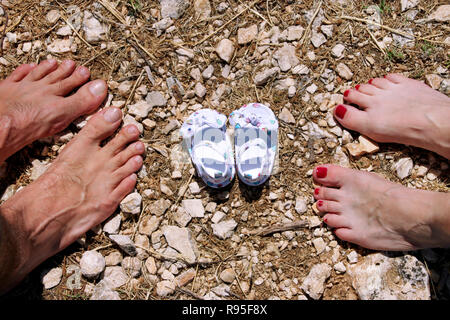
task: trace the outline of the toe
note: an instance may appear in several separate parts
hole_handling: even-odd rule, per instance
[[[115,181],[117,184],[131,174],[136,172],[137,171],[142,167],[143,163],[143,159],[140,155],[136,155],[129,159],[128,160],[125,164],[116,170],[113,174]]]
[[[368,126],[369,120],[368,115],[366,111],[360,110],[352,106],[348,105],[341,104],[336,107],[334,111],[335,118],[346,128],[360,132],[364,132]]]
[[[339,189],[323,187],[319,187],[314,190],[314,198],[317,200],[329,200],[336,201],[340,199],[340,193]]]
[[[388,89],[392,86],[392,82],[384,78],[374,78],[373,80],[372,78],[370,82],[369,82],[371,85],[376,87],[380,89]]]
[[[76,116],[82,116],[80,115],[91,113],[99,107],[106,97],[107,93],[107,86],[104,80],[96,80],[86,84],[82,87],[74,94],[66,98],[61,98],[62,100],[61,104],[72,114]]]
[[[345,227],[338,227],[334,230],[334,234],[340,239],[344,241],[351,242],[353,243],[356,242],[355,234],[353,230],[351,228]]]
[[[27,80],[32,81],[36,81],[40,80],[56,69],[58,65],[57,61],[53,59],[49,59],[42,62],[31,71],[24,79]]]
[[[363,93],[367,95],[371,95],[372,96],[378,93],[380,93],[380,89],[370,84],[360,84],[362,85],[357,85],[355,88],[358,92]]]
[[[121,131],[103,148],[108,152],[113,155],[117,155],[119,153],[130,143],[136,141],[139,137],[140,133],[138,129],[135,125],[128,125],[121,129]]]
[[[128,194],[132,192],[136,184],[137,179],[137,175],[133,173],[121,181],[118,185],[113,191],[110,196],[112,200],[112,202],[119,204]]]
[[[30,73],[36,66],[36,64],[26,64],[19,66],[16,70],[12,72],[10,76],[6,79],[11,81],[16,82],[20,81]]]
[[[104,109],[93,116],[88,122],[84,128],[80,131],[79,135],[79,139],[87,140],[91,143],[100,144],[101,140],[102,141],[111,135],[119,126],[121,122],[122,117],[122,113],[120,109],[112,107]]]
[[[134,156],[143,154],[145,150],[145,146],[142,142],[138,141],[128,146],[126,149],[114,156],[113,160],[113,164],[116,168],[119,167],[123,166],[128,160]]]
[[[66,76],[62,77],[58,80],[54,82],[54,90],[56,95],[64,96],[68,94],[88,81],[89,77],[90,77],[90,73],[89,69],[83,66],[79,66],[76,70],[66,74]]]
[[[319,211],[319,212],[324,213],[340,213],[342,208],[340,203],[336,201],[326,200],[318,200],[316,204]]]
[[[324,215],[323,220],[329,227],[334,228],[349,228],[350,226],[345,216],[331,213]]]
[[[43,80],[51,84],[58,82],[64,79],[73,73],[74,70],[76,65],[74,61],[70,60],[65,60],[59,65],[57,69],[52,72],[49,73]]]
[[[350,89],[344,92],[344,98],[347,102],[355,104],[363,108],[367,108],[370,104],[373,98],[369,95],[363,93],[355,89]]]
[[[352,173],[351,169],[341,167],[334,165],[328,164],[326,165],[322,165],[314,169],[313,174],[314,181],[319,184],[330,187],[341,187],[348,175]]]
[[[408,79],[409,78],[407,78],[400,74],[387,74],[385,77],[385,79],[389,80],[390,82],[398,84]]]

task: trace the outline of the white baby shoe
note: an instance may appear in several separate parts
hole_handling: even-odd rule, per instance
[[[188,119],[183,124],[180,131],[193,163],[196,168],[199,175],[208,186],[215,188],[219,188],[227,186],[234,178],[235,174],[234,157],[231,143],[229,138],[226,133],[226,124],[227,120],[226,116],[221,114],[214,110],[208,109],[202,109],[190,115]]]
[[[263,104],[256,103],[253,103],[242,106],[239,110],[232,112],[229,118],[230,123],[234,128],[234,132],[236,163],[238,177],[246,184],[252,186],[257,186],[263,184],[271,175],[274,165],[278,142],[278,122],[272,110]]]

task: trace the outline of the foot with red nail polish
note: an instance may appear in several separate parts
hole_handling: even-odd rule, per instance
[[[46,60],[38,65],[28,64],[20,66],[7,78],[0,82],[0,163],[20,149],[38,139],[50,136],[64,129],[74,120],[81,115],[90,113],[97,109],[105,98],[107,93],[107,87],[105,82],[101,80],[86,83],[91,75],[88,69],[81,66],[77,68],[75,62],[68,60],[59,64],[54,60]],[[82,86],[75,94],[68,96],[73,90]]]
[[[344,94],[344,98],[347,103],[335,107],[335,115],[338,121],[345,127],[359,132],[379,142],[401,143],[418,147],[433,151],[449,159],[450,155],[450,108],[450,98],[421,82],[396,74],[390,74],[383,78],[370,79],[369,84],[358,85],[355,89],[347,90]],[[358,105],[358,109],[351,105]]]
[[[141,168],[143,162],[144,144],[138,141],[139,131],[134,125],[125,126],[115,137],[105,144],[104,141],[110,137],[121,124],[122,114],[118,108],[105,108],[93,116],[82,130],[69,142],[46,172],[35,181],[17,193],[0,206],[0,294],[12,288],[32,270],[46,259],[65,248],[90,229],[107,219],[116,209],[122,199],[134,189],[137,178],[135,172]],[[86,101],[80,99],[78,108],[86,108]]]
[[[450,195],[443,193],[433,192],[408,188],[388,181],[373,173],[354,170],[333,165],[324,165],[315,169],[313,173],[314,182],[322,186],[315,190],[314,194],[319,212],[324,218],[324,222],[335,231],[335,235],[342,240],[354,243],[368,249],[394,251],[407,251],[425,248],[444,247],[450,247]],[[328,169],[324,176],[324,168]]]

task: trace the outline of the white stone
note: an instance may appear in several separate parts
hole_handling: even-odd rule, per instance
[[[102,40],[106,40],[107,31],[107,27],[105,25],[101,24],[99,20],[96,18],[94,16],[91,12],[86,10],[85,12],[84,10],[83,28],[84,34],[85,32],[85,37],[86,41],[90,43],[94,43]]]
[[[163,232],[165,238],[169,246],[178,251],[188,263],[194,263],[197,258],[197,250],[195,240],[192,238],[190,230],[187,228],[180,228],[176,226],[165,226]]]
[[[134,117],[128,114],[127,113],[123,119],[123,126],[126,126],[131,124],[135,125],[138,129],[140,133],[143,133],[143,125],[140,123],[136,121]]]
[[[239,28],[237,33],[238,43],[238,44],[243,45],[251,42],[255,39],[258,34],[258,28],[256,24],[254,24],[247,28]]]
[[[299,214],[305,213],[307,210],[307,201],[306,199],[302,197],[298,197],[297,199],[296,197],[295,207],[295,211]]]
[[[322,33],[318,32],[313,32],[313,34],[311,38],[311,43],[315,46],[313,47],[318,48],[327,41],[325,37]]]
[[[295,122],[296,122],[294,117],[289,110],[285,107],[284,106],[281,112],[278,117],[281,120],[289,124],[295,124]]]
[[[167,100],[161,92],[157,91],[150,91],[146,97],[146,101],[153,107],[165,107],[167,104]]]
[[[303,281],[301,287],[304,292],[309,295],[312,299],[316,300],[320,299],[323,293],[325,288],[324,284],[326,280],[330,277],[331,273],[331,268],[328,264],[324,263],[318,264],[313,266],[308,275]]]
[[[141,220],[141,222],[139,225],[139,233],[150,236],[153,232],[157,230],[159,226],[162,219],[163,218],[158,218],[157,216],[151,215],[146,215],[148,216],[144,216]]]
[[[352,285],[362,300],[430,300],[430,293],[429,276],[426,268],[423,263],[413,256],[409,255],[404,255],[397,257],[389,257],[381,253],[376,253],[364,257],[361,261],[356,264],[349,266],[347,272],[351,276]]]
[[[215,235],[221,239],[226,239],[232,236],[234,230],[237,226],[237,224],[234,219],[230,219],[228,220],[222,221],[218,223],[212,224],[212,227],[214,235]]]
[[[139,214],[141,211],[142,196],[139,193],[135,192],[130,194],[123,199],[120,204],[120,208],[122,212],[132,214]]]
[[[99,252],[95,251],[88,251],[84,252],[80,261],[81,272],[83,276],[89,279],[94,279],[98,277],[105,269],[106,264],[105,259]]]
[[[186,199],[182,201],[182,205],[184,209],[185,209],[187,213],[196,218],[200,218],[204,217],[205,210],[201,200],[199,199]]]
[[[213,216],[211,219],[211,222],[215,223],[215,224],[220,222],[226,215],[226,214],[220,211],[217,211]]]
[[[42,162],[36,159],[32,161],[32,165],[30,179],[33,181],[38,179],[47,169],[50,165],[50,164]]]
[[[227,39],[222,39],[217,45],[215,51],[216,49],[216,52],[220,58],[228,63],[230,62],[235,50],[234,44],[231,40]]]
[[[130,276],[134,278],[140,277],[141,273],[141,260],[136,257],[125,257],[122,261],[121,265],[125,272]]]
[[[449,21],[450,19],[450,5],[440,5],[427,19],[428,21],[445,22]]]
[[[128,113],[132,115],[141,117],[142,118],[146,118],[151,110],[152,110],[153,106],[146,101],[140,101],[135,104],[131,105],[128,106]]]
[[[236,275],[232,268],[227,268],[222,271],[219,276],[221,280],[225,282],[226,283],[232,283],[234,280],[236,276]]]
[[[127,283],[129,278],[121,266],[111,266],[105,268],[103,281],[107,283],[109,288],[114,289],[120,287]]]
[[[129,236],[125,235],[114,235],[112,234],[108,237],[114,242],[123,250],[128,254],[131,256],[135,256],[137,254],[136,247],[134,243],[130,238]]]
[[[202,191],[201,190],[197,182],[193,182],[189,184],[189,189],[191,193],[191,194],[196,195],[194,194],[198,194]]]
[[[275,52],[273,56],[277,61],[281,71],[286,72],[290,70],[292,68],[299,64],[299,60],[296,55],[296,50],[294,46],[286,43],[284,43],[282,47]]]
[[[61,16],[59,11],[57,10],[51,10],[47,13],[46,17],[47,21],[51,24],[54,24],[59,20],[60,16]]]
[[[162,281],[157,283],[156,288],[156,292],[158,296],[165,297],[175,292],[176,286],[174,282],[172,281],[164,280]]]
[[[210,79],[212,76],[214,72],[214,67],[211,63],[209,66],[208,64],[208,67],[204,69],[202,73],[202,77],[206,80]]]
[[[339,63],[337,66],[336,70],[340,77],[346,80],[351,80],[353,77],[353,73],[347,65],[343,63]]]
[[[110,234],[117,234],[119,231],[121,223],[121,215],[119,214],[115,214],[117,215],[112,216],[104,223],[103,227],[103,231]]]
[[[115,291],[109,286],[109,282],[102,280],[94,287],[92,295],[89,300],[121,300],[119,294]]]
[[[254,79],[254,83],[259,86],[259,85],[263,85],[267,83],[268,80],[276,75],[280,72],[280,68],[276,67],[273,68],[264,70],[256,74]]]
[[[353,264],[358,262],[358,253],[357,255],[356,251],[351,251],[347,256],[347,258],[350,264]]]
[[[419,4],[420,0],[401,0],[401,11],[403,12],[407,10],[415,7]]]
[[[287,40],[289,41],[293,41],[300,40],[302,37],[304,30],[305,29],[301,26],[291,26],[287,28]]]
[[[76,52],[77,46],[74,42],[74,38],[70,38],[66,39],[59,39],[55,40],[49,44],[47,46],[47,51],[51,53],[59,53]]]
[[[312,241],[312,242],[316,250],[317,254],[321,254],[325,249],[326,245],[323,239],[321,238],[317,238]]]
[[[196,97],[202,98],[206,95],[207,91],[207,89],[199,82],[197,82],[194,89]]]
[[[210,1],[208,0],[195,0],[194,3],[194,8],[196,17],[201,20],[209,18],[211,14],[211,8]]]
[[[403,179],[407,177],[411,174],[414,164],[412,159],[408,157],[404,157],[395,162],[392,167],[396,172],[397,176],[401,179]]]
[[[58,267],[49,270],[44,274],[43,275],[41,281],[44,286],[45,289],[50,289],[57,286],[61,281],[63,273],[62,268]]]
[[[181,17],[189,6],[190,4],[188,0],[159,0],[159,1],[161,5],[161,16],[164,18],[169,18],[177,19]]]
[[[341,44],[338,44],[334,46],[331,51],[332,56],[336,58],[341,58],[343,55],[344,49],[345,51],[345,46]]]

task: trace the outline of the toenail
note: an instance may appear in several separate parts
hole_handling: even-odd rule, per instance
[[[64,62],[63,60],[63,65],[66,66],[71,66],[73,63],[73,61],[69,60],[65,60]]]
[[[137,164],[141,164],[143,161],[141,156],[136,156],[135,158],[134,156],[134,160]]]
[[[318,195],[320,190],[321,189],[317,188],[314,190],[314,194],[317,195]]]
[[[348,96],[350,92],[350,90],[346,90],[344,93],[344,97],[348,97]]]
[[[367,82],[370,84],[372,84],[372,83],[374,79],[371,79]]]
[[[104,115],[105,120],[112,123],[116,122],[121,119],[122,114],[120,110],[119,109],[110,107],[105,111],[103,117]]]
[[[318,207],[322,207],[323,205],[323,201],[321,200],[319,200],[317,204]]]
[[[135,149],[140,152],[143,152],[144,150],[144,145],[141,143],[139,142],[135,144]]]
[[[335,113],[338,118],[343,119],[347,111],[346,107],[342,105],[338,105],[336,108]]]
[[[318,178],[325,178],[327,175],[327,168],[325,167],[320,167],[316,168],[316,174]]]
[[[95,96],[103,96],[106,90],[106,86],[105,82],[101,80],[96,80],[98,81],[94,81],[89,85],[89,89],[91,93]]]
[[[54,59],[48,59],[47,62],[52,65],[56,63],[56,60]]]
[[[324,222],[327,223],[328,219],[326,218],[324,218]]]
[[[354,87],[356,88],[354,89],[359,90],[360,86],[359,84]]]
[[[32,63],[28,65],[33,68],[37,66],[37,64],[36,63]]]
[[[127,128],[127,133],[131,135],[135,135],[139,133],[138,129],[135,127],[137,126],[131,125],[128,127]]]
[[[78,72],[81,76],[85,77],[89,76],[89,69],[83,66],[81,66],[78,68]]]

